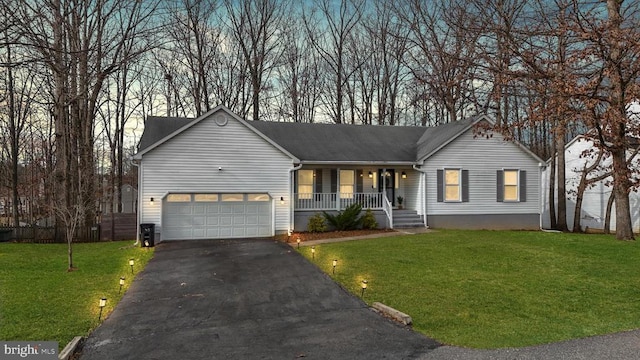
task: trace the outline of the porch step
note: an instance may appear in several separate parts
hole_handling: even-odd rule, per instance
[[[403,228],[422,227],[424,226],[423,217],[417,214],[417,211],[413,210],[393,210],[393,218],[394,228]]]

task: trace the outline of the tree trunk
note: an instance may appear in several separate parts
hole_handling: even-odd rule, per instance
[[[585,189],[586,191],[587,180],[586,182],[587,173],[586,168],[583,170],[577,190],[573,224],[572,232],[577,233],[583,232],[581,226],[581,210]]]
[[[604,233],[606,234],[610,234],[611,216],[612,209],[615,198],[614,193],[612,191],[608,199],[606,209],[605,216]]]
[[[549,184],[548,190],[549,192],[549,205],[550,227],[553,229],[557,229],[556,207],[555,202],[556,164],[557,166],[556,155],[556,145],[555,140],[552,145],[552,149],[551,154],[552,154],[550,167]]]
[[[616,238],[619,240],[634,240],[630,211],[629,196],[628,189],[630,188],[629,173],[626,160],[625,148],[612,150],[613,166],[613,174],[614,178],[613,191],[615,197],[616,219]]]
[[[557,203],[558,201],[557,218],[557,224],[556,228],[561,231],[568,231],[566,216],[566,179],[565,144],[565,135],[563,125],[558,124],[559,132],[556,136],[557,148],[557,183],[558,195]]]

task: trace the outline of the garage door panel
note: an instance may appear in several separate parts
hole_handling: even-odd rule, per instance
[[[233,213],[236,214],[244,214],[246,210],[246,208],[245,204],[235,204],[237,205],[233,205]]]
[[[220,213],[223,214],[232,214],[233,212],[233,205],[227,204],[224,204],[220,205]]]
[[[189,202],[163,202],[163,239],[171,240],[184,239],[231,238],[271,236],[272,232],[272,201],[248,201],[247,199],[256,200],[254,195],[238,194],[232,199],[227,196],[212,194],[184,194],[193,200]]]
[[[192,214],[206,214],[206,205],[200,204],[194,204]]]
[[[231,216],[220,216],[219,221],[219,225],[223,227],[232,225],[233,219]]]
[[[192,219],[192,225],[195,226],[204,226],[206,223],[206,217],[204,216],[194,216],[190,219]]]

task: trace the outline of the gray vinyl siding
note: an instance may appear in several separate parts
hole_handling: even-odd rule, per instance
[[[427,159],[423,167],[427,172],[427,215],[461,215],[484,214],[540,214],[540,170],[538,161],[513,143],[506,141],[497,133],[488,139],[481,137],[475,138],[470,130]],[[445,168],[458,168],[469,171],[469,202],[436,202],[437,188],[437,170]],[[526,171],[526,202],[497,202],[496,197],[496,171],[503,169],[518,169]]]
[[[419,188],[421,175],[420,173],[414,170],[407,170],[407,179],[401,179],[401,183],[403,184],[404,188],[404,193],[405,201],[404,208],[409,209],[417,210],[420,215],[422,211],[422,204],[420,201],[419,197],[421,193]]]
[[[269,193],[272,198],[275,227],[275,233],[286,231],[289,226],[289,171],[293,166],[292,159],[231,116],[226,115],[229,120],[227,126],[218,126],[212,118],[215,113],[156,148],[143,155],[140,168],[142,178],[140,201],[141,210],[140,223],[155,223],[161,230],[161,200],[169,193]],[[280,204],[280,197],[285,198],[285,204]],[[153,197],[155,202],[152,206],[149,199]]]

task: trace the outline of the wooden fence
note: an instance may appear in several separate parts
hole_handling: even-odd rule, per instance
[[[0,241],[7,241],[25,243],[66,243],[66,235],[64,229],[53,227],[27,226],[21,227],[0,227]],[[78,228],[74,237],[74,242],[100,242],[100,225],[96,224],[89,227]]]
[[[100,232],[100,236],[102,240],[132,240],[136,239],[137,231],[137,213],[116,213],[114,214],[104,214],[102,217]]]

